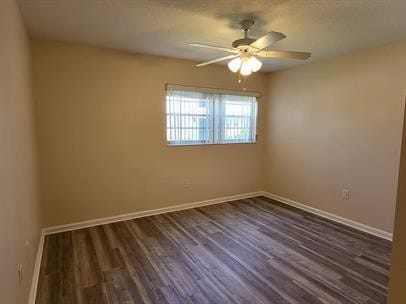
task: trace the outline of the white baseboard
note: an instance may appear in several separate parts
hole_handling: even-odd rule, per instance
[[[37,252],[35,262],[32,279],[29,297],[28,303],[31,304],[35,304],[36,296],[37,292],[38,282],[40,272],[42,257],[43,252],[45,235],[43,231],[41,231],[40,239],[39,239]]]
[[[259,192],[254,192],[235,195],[218,198],[195,202],[172,206],[156,209],[148,210],[114,216],[91,220],[73,223],[65,225],[44,228],[43,231],[45,235],[80,229],[94,226],[106,224],[128,220],[143,217],[165,213],[199,207],[221,203],[225,202],[253,197],[263,195],[262,191],[257,191]]]
[[[387,232],[349,219],[341,217],[325,211],[320,210],[292,200],[264,191],[257,191],[259,192],[254,192],[235,195],[189,203],[161,208],[131,213],[108,217],[84,221],[63,225],[44,228],[41,235],[40,246],[45,235],[69,231],[106,224],[128,220],[143,217],[171,212],[199,207],[222,203],[225,202],[259,196],[264,196],[269,198],[286,204],[306,211],[356,229],[388,240],[392,240],[393,234]]]
[[[393,234],[387,232],[352,220],[335,215],[331,213],[314,208],[298,202],[267,192],[263,191],[262,195],[269,198],[283,203],[306,211],[311,213],[322,217],[342,224],[356,229],[379,237],[385,239],[392,241]]]

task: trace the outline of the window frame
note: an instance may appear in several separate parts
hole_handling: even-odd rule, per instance
[[[228,145],[249,144],[256,144],[258,141],[258,114],[260,94],[258,92],[242,91],[225,89],[202,87],[191,86],[171,84],[165,84],[164,99],[165,133],[165,138],[166,146],[169,147],[196,146]],[[209,142],[203,142],[203,140],[194,142],[184,142],[178,143],[169,141],[167,133],[168,131],[168,113],[167,102],[168,90],[190,91],[192,92],[214,94],[224,95],[245,96],[255,97],[256,99],[254,110],[255,112],[253,116],[250,116],[251,120],[250,123],[256,125],[250,130],[253,134],[254,140],[250,141],[222,142],[215,142],[215,138],[219,135],[215,134],[216,124],[214,118],[211,118],[209,122],[211,126],[211,131],[209,135]],[[212,111],[211,116],[214,117],[214,107],[213,100],[210,109]],[[217,125],[217,129],[224,133],[225,127],[219,129]],[[221,137],[224,141],[224,134],[221,134]],[[225,116],[223,110],[223,120]]]

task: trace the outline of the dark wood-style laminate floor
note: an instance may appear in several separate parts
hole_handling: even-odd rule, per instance
[[[391,243],[305,212],[262,197],[259,197],[132,220],[46,236],[36,304],[83,303],[113,304],[120,303],[292,303],[298,304],[315,303],[333,304],[338,303],[386,303]]]

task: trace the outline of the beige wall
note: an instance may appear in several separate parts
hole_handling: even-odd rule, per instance
[[[393,221],[394,215],[404,101],[406,93],[406,42],[369,50],[284,71],[271,74],[269,78],[266,135],[265,159],[266,169],[264,185],[267,191],[301,203],[351,219],[391,233],[393,229]],[[351,191],[350,200],[342,200],[341,191],[345,188]]]
[[[34,147],[30,73],[29,43],[15,0],[1,0],[0,5],[0,35],[1,39],[0,56],[0,232],[0,303],[14,304],[19,303],[27,303],[33,268],[38,243],[39,231],[39,209],[37,197],[35,156]],[[17,269],[20,263],[23,264],[23,281],[20,289],[18,282]],[[29,248],[25,248],[25,241],[29,241]]]
[[[406,111],[405,115],[403,131],[403,138],[399,173],[397,198],[395,222],[394,237],[392,258],[390,283],[389,287],[388,304],[397,304],[406,303],[406,292],[405,288],[406,276],[406,259],[405,261],[406,253]]]
[[[217,145],[205,146],[167,147],[165,135],[165,95],[164,86],[166,82],[193,85],[237,89],[242,88],[226,68],[221,66],[195,67],[193,62],[93,48],[76,45],[34,40],[32,44],[34,92],[36,107],[39,147],[42,207],[44,212],[45,226],[56,225],[208,199],[261,190],[261,170],[262,136],[257,144]],[[257,74],[246,83],[247,90],[259,91],[264,94],[267,79],[266,75]],[[190,181],[190,188],[184,188],[185,179]],[[264,100],[259,100],[261,109]],[[260,115],[260,130],[263,121]]]
[[[38,40],[32,43],[34,86],[39,144],[41,188],[45,225],[50,226],[144,210],[264,189],[270,192],[365,224],[392,233],[393,224],[404,95],[406,91],[404,83],[406,72],[405,43],[364,51],[272,74],[268,77],[258,74],[250,78],[245,88],[268,94],[260,100],[260,143],[253,145],[199,146],[193,147],[165,147],[164,86],[165,82],[236,89],[242,89],[224,66],[214,66],[198,69],[193,66],[193,62]],[[341,199],[341,189],[351,189],[350,201]],[[189,181],[190,187],[184,188],[185,181]]]

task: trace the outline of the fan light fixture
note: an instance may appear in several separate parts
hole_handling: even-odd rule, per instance
[[[241,75],[246,76],[250,75],[252,72],[256,72],[259,71],[262,66],[262,62],[258,60],[255,56],[250,56],[252,57],[247,57],[241,58],[239,57],[235,58],[228,63],[228,66],[231,71],[235,73],[239,71]]]
[[[256,72],[260,70],[262,66],[262,62],[258,60],[255,56],[253,56],[249,58],[247,62],[250,67],[252,71],[252,72]]]
[[[240,74],[244,76],[247,76],[251,74],[252,72],[251,68],[247,60],[243,60],[243,62],[240,69]]]
[[[239,57],[236,58],[232,60],[228,63],[228,66],[231,71],[235,73],[239,70],[242,64],[242,59]]]

